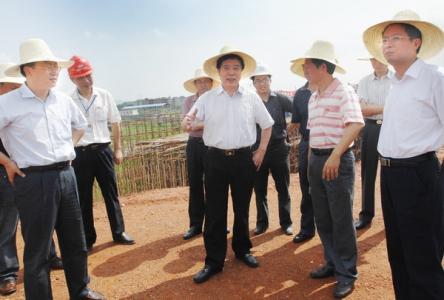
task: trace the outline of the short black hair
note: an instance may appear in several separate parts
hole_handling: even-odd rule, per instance
[[[252,76],[251,79],[254,83],[254,80],[256,76]],[[265,75],[269,77],[269,79],[271,79],[271,75]]]
[[[32,63],[28,63],[26,64],[20,65],[20,72],[23,77],[26,77],[24,70],[25,67],[33,67],[35,66],[35,62],[30,62]]]
[[[318,68],[323,64],[327,65],[326,66],[327,71],[330,75],[334,73],[336,66],[333,64],[325,60],[313,58],[312,57],[311,61],[316,67],[316,68],[320,69]]]
[[[224,55],[218,58],[216,64],[217,69],[219,70],[224,61],[231,59],[235,59],[239,61],[241,65],[242,70],[244,69],[245,65],[243,60],[242,57],[236,54],[226,54],[228,55]]]
[[[384,34],[387,28],[392,25],[398,25],[402,27],[405,31],[407,35],[410,39],[419,39],[421,40],[421,44],[416,51],[416,53],[419,53],[420,50],[422,45],[422,34],[420,30],[416,27],[410,24],[406,23],[392,23],[390,24],[384,28],[383,34]]]

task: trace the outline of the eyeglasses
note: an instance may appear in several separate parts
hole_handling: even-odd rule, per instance
[[[384,45],[390,42],[391,43],[398,43],[402,40],[407,39],[411,39],[410,37],[406,36],[392,35],[394,36],[387,36],[382,38],[382,41],[383,45]]]

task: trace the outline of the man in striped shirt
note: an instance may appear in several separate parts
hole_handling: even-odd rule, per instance
[[[363,119],[357,95],[351,87],[344,84],[332,76],[334,72],[345,73],[344,69],[338,65],[333,45],[325,41],[316,41],[305,57],[299,60],[306,72],[310,81],[317,89],[310,98],[308,112],[309,117],[307,127],[310,131],[309,141],[311,150],[309,161],[309,176],[316,226],[324,248],[325,264],[309,274],[313,278],[323,278],[335,275],[337,283],[334,289],[334,296],[338,298],[344,297],[352,292],[357,275],[356,263],[357,257],[357,250],[356,237],[352,214],[354,181],[355,174],[353,153],[351,149],[354,140],[363,126]]]

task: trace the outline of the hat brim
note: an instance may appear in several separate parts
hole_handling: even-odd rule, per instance
[[[216,64],[218,59],[223,56],[231,54],[234,54],[240,56],[243,60],[244,64],[244,68],[242,71],[241,75],[241,79],[247,78],[255,71],[256,67],[256,62],[254,58],[247,54],[243,52],[239,51],[231,51],[229,52],[223,53],[210,58],[206,60],[203,67],[205,72],[214,78],[218,78],[219,76]]]
[[[0,77],[0,83],[12,83],[23,84],[25,80],[26,79],[22,77],[18,77],[4,76],[5,77]]]
[[[416,27],[422,33],[422,43],[421,48],[417,56],[423,59],[427,59],[432,57],[439,53],[444,46],[444,34],[440,28],[431,23],[418,20],[391,20],[379,23],[368,28],[363,35],[363,40],[366,47],[372,56],[379,60],[378,57],[384,57],[382,50],[382,34],[386,27],[392,24],[399,23],[405,23]]]
[[[259,73],[254,73],[250,75],[250,79],[253,79],[253,77],[262,76],[271,76],[269,77],[273,76],[269,73],[271,72],[257,72]]]
[[[380,57],[382,58],[370,57],[360,57],[362,58],[357,58],[358,61],[371,61],[371,59],[375,59],[379,62],[385,65],[389,65],[389,63],[384,59],[386,58]]]
[[[199,79],[207,78],[212,80],[212,88],[210,89],[213,89],[219,86],[220,84],[221,83],[217,80],[209,76],[202,76],[198,77],[195,77],[188,80],[183,84],[184,88],[189,92],[193,94],[197,93],[197,89],[195,85],[195,81]]]
[[[56,62],[60,68],[68,68],[74,64],[74,62],[70,60],[65,60],[57,58],[51,57],[47,57],[49,58],[34,59],[28,60],[30,61],[23,62],[17,65],[12,66],[9,68],[5,70],[5,75],[9,76],[16,77],[21,75],[20,70],[20,66],[25,64],[38,62],[45,61]]]
[[[303,65],[306,59],[319,59],[324,60],[331,63],[336,66],[335,71],[335,73],[345,74],[346,70],[335,62],[323,58],[306,56],[304,57],[298,58],[290,61],[292,64],[290,70],[294,73],[304,78],[306,78],[305,77],[302,65]]]

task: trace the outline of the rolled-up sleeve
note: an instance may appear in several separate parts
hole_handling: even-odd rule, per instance
[[[252,98],[253,103],[255,120],[258,125],[262,128],[260,129],[265,129],[270,127],[275,123],[262,101],[257,94],[252,94],[253,100]]]
[[[68,102],[69,104],[69,108],[71,119],[71,127],[74,129],[86,129],[87,125],[87,121],[78,107],[71,98]]]

